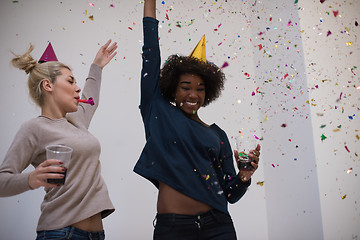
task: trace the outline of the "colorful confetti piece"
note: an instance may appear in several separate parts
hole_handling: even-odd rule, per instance
[[[263,186],[264,185],[264,181],[259,181],[258,180],[257,185]]]

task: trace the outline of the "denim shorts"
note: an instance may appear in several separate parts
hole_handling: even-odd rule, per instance
[[[65,227],[60,229],[54,230],[52,230],[38,231],[36,240],[64,240],[68,239],[73,240],[103,240],[105,239],[105,235],[104,231],[94,232],[90,232],[81,230],[77,228],[70,226],[69,227]]]
[[[213,209],[203,214],[199,215],[164,214],[157,214],[154,222],[156,221],[153,238],[155,240],[226,240],[237,240],[235,229],[230,215]]]

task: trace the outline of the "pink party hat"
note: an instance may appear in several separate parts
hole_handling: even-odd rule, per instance
[[[40,63],[52,61],[58,61],[58,60],[52,46],[50,42],[49,43],[46,49],[41,57],[38,62]]]

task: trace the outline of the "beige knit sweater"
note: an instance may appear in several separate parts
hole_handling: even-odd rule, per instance
[[[0,167],[0,197],[12,196],[30,190],[28,183],[28,179],[29,173],[23,173],[21,172],[31,164],[36,167],[46,159],[45,147],[50,144],[59,144],[69,146],[73,148],[72,157],[68,167],[65,185],[55,188],[45,188],[45,196],[41,206],[41,215],[38,223],[37,230],[51,230],[65,227],[85,219],[97,213],[101,212],[103,217],[107,216],[115,210],[110,199],[106,185],[101,175],[101,168],[99,158],[101,149],[98,141],[88,130],[90,122],[99,102],[99,95],[102,69],[99,66],[92,64],[83,92],[83,98],[93,97],[95,104],[94,106],[84,103],[80,103],[77,112],[68,114],[65,118],[54,120],[41,116],[30,120],[24,123],[16,135]]]

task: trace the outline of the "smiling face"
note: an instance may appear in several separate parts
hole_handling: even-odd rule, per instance
[[[179,77],[179,81],[176,89],[175,96],[175,100],[176,106],[182,110],[185,114],[187,116],[190,118],[199,121],[198,117],[197,112],[201,106],[203,106],[205,98],[205,86],[204,82],[200,76],[191,74],[184,74]]]
[[[79,98],[79,94],[81,90],[77,85],[74,77],[72,73],[69,69],[63,68],[60,70],[62,74],[56,77],[55,83],[53,85],[53,95],[54,101],[56,104],[56,106],[65,117],[65,114],[69,112],[73,112],[77,111],[78,101],[77,101]]]

